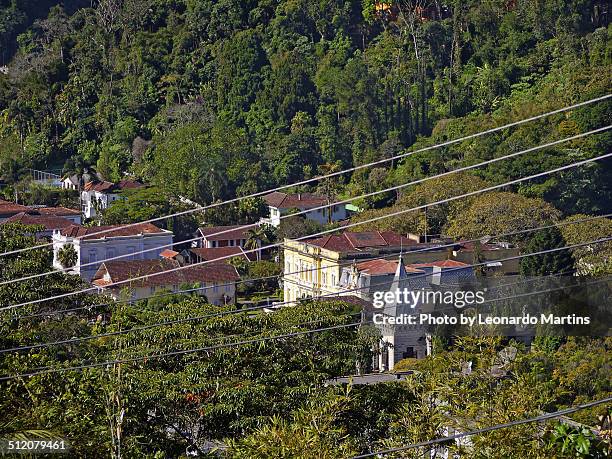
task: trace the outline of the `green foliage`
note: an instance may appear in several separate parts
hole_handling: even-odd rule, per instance
[[[520,264],[520,271],[523,276],[543,276],[557,274],[565,274],[572,271],[574,266],[574,260],[569,250],[561,250],[522,258]],[[524,249],[524,253],[535,253],[543,251],[561,248],[567,245],[560,231],[555,227],[551,227],[537,232],[530,237]]]
[[[73,245],[71,244],[66,244],[57,251],[57,257],[59,261],[63,268],[71,268],[77,263],[78,259],[78,255]]]

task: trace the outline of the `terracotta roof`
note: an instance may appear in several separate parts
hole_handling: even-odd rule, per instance
[[[9,215],[16,214],[22,212],[26,212],[30,209],[28,207],[8,201],[0,200],[0,215]]]
[[[139,188],[144,186],[143,184],[137,181],[129,180],[123,180],[118,183],[114,183],[106,181],[92,181],[85,184],[83,189],[86,191],[96,191],[106,193],[115,192],[120,191],[126,189],[132,189]]]
[[[28,212],[32,214],[32,211],[41,215],[67,216],[76,216],[81,214],[80,210],[58,206],[60,207],[30,207],[31,211]]]
[[[346,252],[359,251],[387,247],[397,248],[418,245],[418,242],[396,233],[390,232],[370,231],[368,232],[345,232],[339,235],[330,235],[319,238],[311,239],[303,241],[306,243],[337,252]]]
[[[418,268],[433,267],[448,268],[453,268],[470,267],[470,265],[465,263],[453,260],[440,260],[442,261],[437,261],[426,263],[412,264],[408,266]]]
[[[392,275],[396,273],[398,261],[394,261],[381,259],[375,260],[370,260],[355,264],[357,269],[357,270],[371,275],[382,275],[387,274]],[[410,266],[404,266],[406,273],[424,273],[424,271]]]
[[[20,223],[24,225],[42,225],[48,230],[57,230],[69,227],[73,225],[73,222],[64,218],[57,216],[33,215],[23,212],[21,212],[7,219],[4,223]]]
[[[65,236],[86,239],[95,239],[125,236],[135,236],[143,234],[153,234],[164,233],[167,232],[150,223],[145,223],[132,226],[119,225],[105,226],[85,227],[74,224],[71,226],[61,230],[61,234]],[[111,230],[98,235],[91,233],[96,233],[107,230]]]
[[[502,245],[494,243],[481,243],[480,246],[481,250],[486,251],[495,250],[499,250],[504,248]],[[458,245],[460,250],[471,251],[475,249],[476,244],[472,241],[468,241],[464,242],[459,242]]]
[[[232,247],[204,248],[191,248],[191,252],[198,256],[202,260],[209,261],[228,256],[244,256],[249,261],[256,261],[256,256],[254,252],[245,253],[240,246],[234,246]],[[219,261],[226,262],[230,259],[226,258]]]
[[[169,249],[165,249],[161,252],[160,252],[159,256],[163,258],[167,258],[169,259],[173,258],[180,253]]]
[[[165,259],[152,260],[114,261],[102,263],[92,279],[93,284],[102,287],[112,287],[113,283],[125,281],[140,276],[161,273],[152,277],[131,282],[127,282],[117,285],[116,288],[122,288],[129,284],[132,287],[163,286],[169,286],[190,283],[204,282],[209,283],[215,282],[219,283],[237,281],[240,277],[234,267],[226,263],[213,263],[204,265],[192,266],[177,271],[169,272],[164,272],[182,266],[177,261]],[[108,273],[108,279],[104,278]]]
[[[227,240],[248,239],[247,231],[256,227],[253,225],[232,225],[228,226],[201,227],[199,229],[200,233],[208,240],[212,241]],[[224,233],[222,234],[215,234],[217,233]]]
[[[325,205],[328,203],[327,199],[323,196],[310,193],[289,194],[278,192],[273,192],[266,195],[263,198],[269,206],[281,209],[289,209],[293,208],[304,209],[317,207]]]

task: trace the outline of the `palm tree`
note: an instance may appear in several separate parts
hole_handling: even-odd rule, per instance
[[[320,193],[325,197],[329,206],[327,209],[328,219],[328,223],[332,224],[333,218],[333,208],[331,204],[336,198],[339,192],[340,186],[338,175],[332,177],[328,177],[320,181],[317,190]],[[332,174],[341,170],[341,165],[337,162],[335,163],[326,163],[319,166],[318,170],[321,175],[327,175]]]
[[[59,261],[63,268],[71,268],[77,263],[78,259],[78,255],[73,245],[71,244],[66,244],[58,250],[57,257]]]
[[[253,227],[246,231],[247,238],[245,244],[244,248],[248,250],[255,250],[259,248],[263,244],[268,244],[271,238],[270,231],[267,227],[267,225],[262,225]],[[259,260],[261,256],[260,251],[257,251],[257,259]]]

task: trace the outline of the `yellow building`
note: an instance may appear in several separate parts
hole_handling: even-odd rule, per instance
[[[382,256],[386,254],[392,255],[415,245],[420,245],[417,241],[393,232],[368,231],[370,232],[345,232],[339,235],[329,235],[324,237],[300,241],[285,239],[284,248],[284,273],[283,277],[284,291],[284,301],[288,302],[303,298],[340,293],[343,289],[339,286],[342,268],[356,261]]]

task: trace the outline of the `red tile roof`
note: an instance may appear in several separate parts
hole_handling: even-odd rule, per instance
[[[417,242],[399,234],[391,232],[370,231],[368,232],[345,232],[339,235],[330,235],[319,238],[311,239],[303,241],[306,243],[337,252],[349,252],[388,247],[398,248],[418,245]]]
[[[171,259],[175,257],[175,256],[179,254],[180,253],[169,249],[164,249],[159,255],[160,257],[165,258]]]
[[[28,207],[8,201],[0,200],[0,215],[11,215],[16,214],[22,212],[26,212],[30,209]]]
[[[217,260],[223,257],[232,256],[244,256],[249,261],[256,261],[256,256],[254,252],[245,253],[240,247],[235,246],[233,247],[203,248],[191,248],[191,252],[198,256],[200,260],[206,261]],[[225,258],[220,261],[226,262],[230,259]]]
[[[355,264],[358,271],[372,275],[382,275],[387,274],[391,275],[396,273],[398,261],[394,261],[381,259],[375,260],[369,260]],[[405,266],[406,273],[423,273],[424,271],[409,266]]]
[[[312,208],[322,206],[328,203],[327,199],[323,196],[310,193],[289,194],[278,192],[273,192],[266,195],[263,198],[269,206],[281,209],[289,209],[293,208],[304,209]]]
[[[95,239],[125,236],[135,236],[143,234],[153,234],[164,233],[167,232],[150,223],[145,223],[132,226],[119,225],[105,226],[85,227],[74,224],[71,226],[61,230],[61,234],[68,237],[72,237],[84,239]],[[98,235],[91,233],[97,233],[103,231],[108,231]]]
[[[256,227],[253,225],[232,225],[228,226],[201,227],[199,229],[200,233],[208,240],[212,241],[229,240],[248,239],[247,231]],[[224,233],[222,234],[215,234],[217,233]]]
[[[58,206],[60,207],[30,207],[31,210],[29,213],[33,213],[31,211],[41,214],[42,215],[67,216],[76,216],[81,214],[80,210]]]
[[[21,212],[7,219],[4,223],[20,223],[24,225],[42,225],[48,230],[57,230],[69,227],[73,225],[73,222],[64,218],[56,216],[33,215],[23,212]]]
[[[442,261],[437,261],[426,263],[411,264],[410,267],[419,268],[432,267],[449,268],[453,268],[470,267],[470,265],[465,263],[453,260],[440,260]]]
[[[226,263],[213,263],[204,265],[192,266],[176,271],[164,272],[181,266],[177,261],[165,259],[152,260],[114,261],[102,263],[92,279],[93,284],[102,287],[112,287],[113,283],[120,282],[146,275],[161,273],[152,277],[130,282],[125,282],[116,286],[116,288],[123,288],[128,285],[132,287],[163,286],[181,285],[185,283],[212,282],[220,283],[238,281],[240,277],[234,267]],[[103,279],[107,273],[110,280]]]
[[[139,182],[131,180],[123,180],[118,183],[114,183],[106,181],[94,181],[88,182],[84,185],[83,189],[86,191],[96,191],[104,193],[108,193],[120,191],[126,189],[133,189],[145,186]]]

